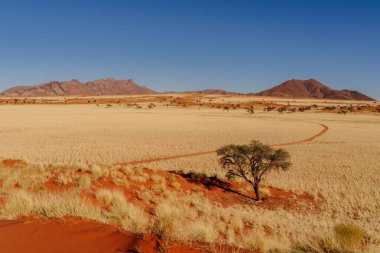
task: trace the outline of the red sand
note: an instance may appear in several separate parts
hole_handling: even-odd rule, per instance
[[[136,234],[128,232],[123,232],[112,226],[98,223],[94,221],[87,221],[74,218],[58,219],[36,218],[23,218],[25,219],[10,221],[0,221],[0,252],[6,253],[100,253],[133,252],[154,253],[158,252],[185,253],[197,253],[206,252],[205,249],[210,248],[205,244],[199,244],[192,247],[171,243],[165,248],[163,243],[156,237],[149,235]],[[214,247],[219,248],[225,252],[236,252],[237,248],[219,245]],[[249,253],[254,251],[241,249],[239,252]]]
[[[14,168],[20,165],[25,165],[26,163],[24,161],[20,160],[7,159],[2,161],[3,166],[10,168]]]
[[[0,221],[0,242],[1,252],[8,253],[69,253],[103,253],[126,252],[141,252],[148,253],[159,252],[160,244],[158,239],[148,235],[145,236],[131,233],[122,232],[111,226],[102,224],[92,221],[87,221],[71,218],[63,220],[39,218],[40,219],[27,219],[12,221]],[[201,251],[196,249],[192,249],[178,245],[171,245],[168,252],[177,252],[196,253]]]
[[[39,219],[36,220],[0,221],[0,242],[1,252],[17,253],[20,252],[37,253],[84,252],[93,253],[102,252],[106,253],[117,252],[127,252],[128,247],[132,246],[138,239],[135,235],[122,233],[113,227],[89,221],[84,221],[76,219],[63,220]]]

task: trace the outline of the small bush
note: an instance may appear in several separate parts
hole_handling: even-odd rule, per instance
[[[202,188],[201,187],[197,185],[197,187],[196,185],[193,189],[193,191],[198,193],[202,191]]]
[[[154,185],[150,188],[154,191],[163,193],[166,189],[166,186],[163,184],[157,184],[155,185]]]
[[[56,184],[59,185],[66,185],[72,182],[72,178],[70,177],[68,177],[63,174],[59,174],[56,180],[55,181]]]
[[[109,211],[105,213],[105,214],[109,220],[114,221],[121,224],[121,225],[126,231],[139,232],[145,232],[149,223],[149,219],[144,210],[141,208],[130,203],[128,203],[124,196],[124,194],[120,191],[113,191],[112,193],[113,197],[112,202],[111,200],[112,205]]]
[[[153,197],[151,193],[147,191],[145,191],[143,192],[138,195],[140,197],[138,198],[146,202],[150,202],[151,201]]]
[[[101,178],[103,175],[104,177],[103,170],[100,166],[96,165],[90,165],[88,169],[88,172],[92,174],[96,179]]]
[[[171,185],[173,188],[177,189],[177,190],[181,188],[181,184],[178,182],[172,182]]]
[[[115,206],[121,206],[126,205],[126,202],[124,194],[122,191],[118,190],[101,189],[97,191],[96,196],[97,199],[104,204],[111,204]]]
[[[110,204],[112,200],[113,196],[112,197],[112,192],[110,190],[106,189],[101,189],[96,192],[96,199],[100,201],[103,204]]]
[[[141,170],[137,169],[133,172],[135,172],[135,175],[143,177],[147,180],[150,178],[149,174],[146,173]]]
[[[132,175],[128,177],[130,178],[129,179],[134,182],[143,183],[145,183],[147,180],[145,177],[137,175]]]
[[[359,247],[362,242],[363,242],[365,234],[364,233],[360,228],[352,224],[339,224],[334,227],[335,236],[338,242],[343,246],[350,248],[355,248]]]
[[[261,188],[259,189],[260,195],[262,198],[266,198],[272,196],[271,193],[270,189],[266,188]]]
[[[217,239],[219,235],[217,231],[209,224],[207,224],[201,221],[197,221],[193,223],[192,223],[185,228],[185,230],[188,235],[191,239],[199,241],[212,243],[213,242]]]
[[[151,176],[151,178],[153,182],[158,183],[165,183],[165,178],[159,175],[155,174]]]
[[[113,181],[115,185],[124,186],[126,188],[128,188],[130,185],[126,180],[125,178],[117,178],[113,179]]]
[[[77,183],[79,187],[80,188],[85,189],[89,189],[91,185],[91,178],[87,176],[81,176],[77,178]]]
[[[0,217],[4,219],[15,219],[19,217],[27,215],[33,211],[34,205],[32,195],[24,191],[16,191],[11,193],[4,205],[0,210]]]
[[[14,191],[8,197],[4,206],[0,210],[0,218],[5,219],[15,219],[19,217],[31,215],[41,215],[47,217],[56,217],[73,216],[104,222],[103,217],[102,219],[100,208],[93,206],[83,199],[78,196],[78,192],[74,192],[72,191],[61,194],[55,194],[47,193],[33,194],[23,191]]]
[[[351,251],[343,250],[339,245],[334,239],[335,238],[328,237],[324,238],[313,238],[308,240],[308,241],[296,243],[296,244],[292,246],[290,253],[352,253]]]
[[[176,227],[179,227],[177,223],[180,215],[177,209],[166,203],[161,203],[156,206],[156,207],[154,211],[156,218],[151,229],[152,233],[153,233],[160,237],[167,239],[172,237],[176,235],[174,231]]]
[[[176,181],[176,177],[173,175],[172,175],[168,177],[168,181],[171,182],[175,182]]]
[[[251,238],[247,238],[244,243],[245,247],[258,251],[263,251],[264,249],[264,241],[262,240],[258,237],[255,237]]]

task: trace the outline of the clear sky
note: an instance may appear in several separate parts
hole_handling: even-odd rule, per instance
[[[158,91],[218,88],[243,92],[256,92],[293,78],[300,79],[315,78],[336,89],[352,89],[361,91],[380,100],[380,1],[328,0],[324,1],[292,0],[265,1],[243,0],[160,0],[112,0],[40,1],[0,0],[0,90],[16,85],[37,84],[53,80],[62,81],[75,78],[84,81],[108,77],[122,79],[133,78],[138,84],[145,85]]]

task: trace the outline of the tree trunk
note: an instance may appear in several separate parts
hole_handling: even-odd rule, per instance
[[[256,196],[256,200],[259,201],[260,199],[259,187],[259,183],[254,183],[253,186],[254,191]]]

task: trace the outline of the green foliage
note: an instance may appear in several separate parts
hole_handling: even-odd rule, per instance
[[[283,149],[278,149],[276,150],[258,141],[253,141],[247,145],[234,145],[234,144],[225,146],[217,150],[217,153],[220,157],[219,161],[223,168],[229,169],[226,176],[230,178],[241,177],[245,179],[251,177],[255,179],[259,179],[272,169],[281,169],[286,170],[292,165],[289,161],[290,157],[289,153]]]
[[[257,199],[259,199],[258,185],[267,173],[273,170],[286,170],[291,166],[289,153],[283,149],[274,149],[258,141],[253,141],[247,145],[227,145],[217,150],[217,155],[220,156],[219,162],[223,168],[227,170],[226,177],[231,179],[236,177],[241,178],[253,185],[255,189]]]

